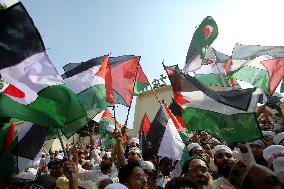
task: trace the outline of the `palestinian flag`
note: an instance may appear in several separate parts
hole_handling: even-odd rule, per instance
[[[160,153],[161,154],[159,155],[170,152],[165,149],[163,149],[164,147],[169,148],[169,143],[168,144],[167,146],[163,146],[167,140],[172,144],[176,142],[177,145],[176,147],[178,150],[180,142],[183,143],[178,133],[177,128],[181,129],[181,127],[176,118],[172,114],[166,105],[162,105],[158,111],[154,119],[151,124],[148,134],[146,138],[146,141],[150,143],[152,148],[151,152],[154,154],[158,154],[159,151]],[[179,156],[178,152],[175,157],[176,159],[178,155]],[[172,141],[172,139],[176,139],[176,141]],[[169,149],[171,151],[176,149]],[[171,124],[170,128],[167,127]],[[172,133],[174,135],[171,135],[171,131]],[[176,134],[177,132],[178,136]],[[171,127],[173,126],[174,128]]]
[[[266,94],[272,95],[284,76],[284,47],[278,46],[268,46],[250,45],[246,45],[236,44],[233,51],[232,58],[232,63],[230,67],[230,74],[234,79],[244,81],[251,84],[256,87],[260,87]]]
[[[142,119],[140,127],[139,136],[140,142],[140,146],[142,146],[142,152],[143,150],[146,146],[146,139],[148,135],[151,125],[150,121],[146,113],[145,113]]]
[[[110,60],[111,67],[112,83],[114,97],[117,104],[122,104],[126,106],[131,106],[134,90],[134,84],[137,72],[139,75],[137,82],[136,89],[139,92],[143,86],[145,86],[147,82],[146,79],[147,79],[143,72],[139,71],[139,63],[140,57],[135,56],[133,55],[125,55],[123,56],[115,57],[111,57]]]
[[[240,90],[218,91],[214,91],[204,86],[196,79],[186,74],[183,74],[184,78],[180,87],[182,96],[186,99],[185,103],[181,104],[183,111],[183,117],[185,122],[190,130],[203,130],[212,134],[217,138],[231,142],[245,142],[254,140],[263,137],[257,121],[255,112],[257,103],[261,97],[261,91],[254,88],[250,89]]]
[[[0,93],[0,116],[3,117],[15,118],[32,122],[39,125],[48,127],[61,128],[65,126],[72,127],[73,123],[77,128],[82,126],[86,123],[85,114],[77,97],[64,83],[63,79],[59,76],[54,66],[51,62],[46,53],[44,45],[39,33],[34,24],[31,18],[21,3],[16,3],[8,8],[0,11],[0,57],[1,61],[0,68],[0,72],[3,84]]]
[[[137,70],[138,68],[137,73],[135,79],[133,95],[137,96],[146,88],[151,84],[149,83],[148,79],[144,73],[140,64],[139,63]]]
[[[172,102],[169,106],[169,108],[171,112],[175,117],[178,121],[180,125],[180,127],[177,127],[177,129],[184,143],[188,142],[190,138],[192,135],[192,133],[185,128],[187,127],[182,116],[182,109],[180,105],[173,99],[172,98]]]
[[[161,116],[167,116],[162,119],[166,122],[162,122],[161,124],[164,124],[165,130],[161,139],[161,140],[157,155],[160,156],[164,157],[164,156],[172,158],[174,160],[180,160],[182,157],[182,153],[185,145],[184,144],[179,134],[178,130],[181,127],[179,123],[175,117],[168,108],[166,104],[163,104],[162,107],[166,112],[166,114],[161,114]]]
[[[223,87],[225,82],[227,87],[231,87],[230,82],[226,75],[224,68],[224,64],[228,61],[230,57],[224,54],[219,52],[212,48],[208,48],[206,55],[203,60],[209,63],[208,64],[204,64],[199,68],[194,71],[194,77],[206,86],[219,86]]]
[[[112,88],[112,82],[111,73],[110,69],[109,56],[101,56],[87,61],[80,64],[76,64],[72,68],[71,66],[75,64],[69,64],[65,66],[65,74],[62,75],[63,78],[68,87],[74,91],[77,95],[84,109],[87,113],[89,118],[91,119],[99,112],[103,110],[108,106],[114,106],[114,100]]]
[[[46,137],[48,133],[48,128],[39,126],[31,123],[27,122],[25,126],[20,130],[18,137],[18,143],[17,143],[13,152],[14,155],[18,156],[32,160],[36,159],[35,158],[42,148],[43,145]]]
[[[105,147],[115,143],[115,139],[112,136],[113,130],[114,132],[115,126],[115,121],[113,117],[107,108],[106,108],[102,116],[100,121],[99,122],[99,135],[102,139],[103,140],[102,145],[103,146]],[[116,123],[117,126],[119,124],[117,123]]]
[[[187,54],[185,64],[185,66],[183,70],[186,72],[193,71],[201,67],[201,64],[204,59],[205,55],[206,55],[207,49],[213,42],[217,37],[218,35],[218,27],[216,23],[212,17],[211,16],[207,16],[201,23],[195,31],[192,38]],[[203,64],[207,62],[205,61],[204,60]]]

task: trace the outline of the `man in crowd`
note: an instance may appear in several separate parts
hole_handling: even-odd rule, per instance
[[[218,189],[221,187],[225,187],[228,189],[235,189],[235,187],[230,183],[228,179],[230,172],[232,168],[236,163],[236,159],[234,158],[232,150],[228,147],[224,145],[217,145],[212,151],[214,158],[214,162],[217,167],[218,171],[218,173],[222,176],[216,180],[213,181],[208,187],[208,189]]]

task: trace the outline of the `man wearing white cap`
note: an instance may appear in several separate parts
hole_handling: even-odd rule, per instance
[[[232,168],[236,163],[236,160],[231,149],[228,146],[224,145],[216,145],[212,151],[212,153],[214,158],[214,162],[217,167],[218,171],[221,176],[221,177],[211,183],[208,187],[208,189],[217,189],[221,187],[224,187],[230,189],[235,189],[235,187],[230,183],[228,179],[230,172]]]
[[[282,133],[279,133],[275,136],[274,136],[273,140],[274,144],[279,145],[284,145],[284,132],[280,132]]]
[[[118,179],[118,172],[116,168],[112,166],[113,164],[110,152],[106,152],[102,158],[101,164],[100,166],[100,170],[86,170],[80,169],[79,172],[79,179],[83,180],[84,181],[90,180],[98,184],[102,179],[102,178],[104,179],[108,178],[114,181],[117,181]]]
[[[266,145],[267,146],[273,145],[273,139],[276,134],[274,133],[276,132],[270,131],[262,131],[264,139],[263,137],[263,141]]]

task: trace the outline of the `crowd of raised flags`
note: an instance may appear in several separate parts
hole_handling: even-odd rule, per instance
[[[148,119],[146,111],[136,138],[129,138],[125,133],[129,111],[125,113],[126,121],[122,125],[117,122],[114,115],[109,112],[109,108],[115,109],[115,104],[121,104],[130,108],[134,95],[139,95],[150,84],[140,64],[140,56],[126,55],[115,57],[105,55],[79,63],[70,63],[64,66],[64,73],[60,76],[48,56],[39,32],[22,3],[15,1],[4,1],[0,10],[0,164],[0,188],[14,188],[26,186],[48,188],[120,188],[127,187],[131,189],[146,188],[175,188],[184,187],[201,189],[206,188],[260,188],[250,175],[259,174],[255,169],[269,173],[274,179],[275,188],[283,188],[284,180],[284,124],[283,115],[284,109],[282,99],[275,91],[279,84],[283,88],[284,65],[284,48],[279,46],[235,45],[231,56],[218,52],[211,46],[218,35],[218,26],[210,15],[204,19],[194,33],[186,58],[186,63],[183,71],[177,66],[163,66],[172,86],[174,98],[169,106],[157,98],[161,106],[152,122]],[[62,134],[69,138],[89,123],[98,113],[104,111],[99,122],[98,142],[94,142],[92,138],[87,146],[73,143],[66,146],[62,145],[62,152],[55,152],[44,150],[44,141],[53,138],[61,138]],[[248,82],[255,88],[241,89],[237,80]],[[24,121],[24,125],[15,136],[15,122]],[[257,107],[259,103],[264,105]],[[219,87],[217,91],[214,87]]]

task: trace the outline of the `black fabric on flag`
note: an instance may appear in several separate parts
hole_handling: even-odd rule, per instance
[[[169,106],[169,108],[173,114],[174,115],[177,117],[177,116],[180,117],[182,116],[182,110],[180,106],[178,105],[174,99],[172,99],[172,102]]]
[[[103,61],[104,61],[107,56],[106,55],[104,56],[93,58],[85,62],[80,63],[82,64],[77,64],[77,66],[74,65],[76,64],[68,64],[64,66],[66,71],[67,69],[68,71],[61,75],[63,79],[65,79],[71,77],[89,69],[95,66],[97,66],[101,65]],[[71,66],[76,66],[72,68],[74,69],[71,69]]]
[[[166,128],[169,118],[169,117],[166,111],[163,106],[161,106],[154,119],[151,124],[151,125],[147,138],[147,142],[150,142],[153,154],[157,154]]]
[[[139,56],[131,55],[124,55],[122,56],[114,57],[110,57],[110,66],[113,67],[114,67],[124,62],[128,61],[137,57]]]
[[[29,57],[35,54],[45,51],[44,45],[39,33],[34,24],[31,18],[28,14],[22,3],[18,3],[4,10],[0,11],[0,54],[1,60],[0,69],[12,66],[17,64]]]
[[[256,88],[252,88],[237,90],[239,89],[227,91],[215,91],[206,87],[202,84],[196,79],[187,74],[183,73],[184,76],[188,82],[185,82],[191,85],[190,88],[194,88],[196,92],[196,90],[202,91],[204,93],[208,96],[220,103],[245,111],[247,111],[251,101],[252,95]]]
[[[12,152],[16,155],[25,158],[29,159],[34,160],[34,159],[41,149],[43,145],[48,132],[48,129],[49,128],[36,125],[33,125],[30,129],[25,135],[17,144],[15,150]]]

